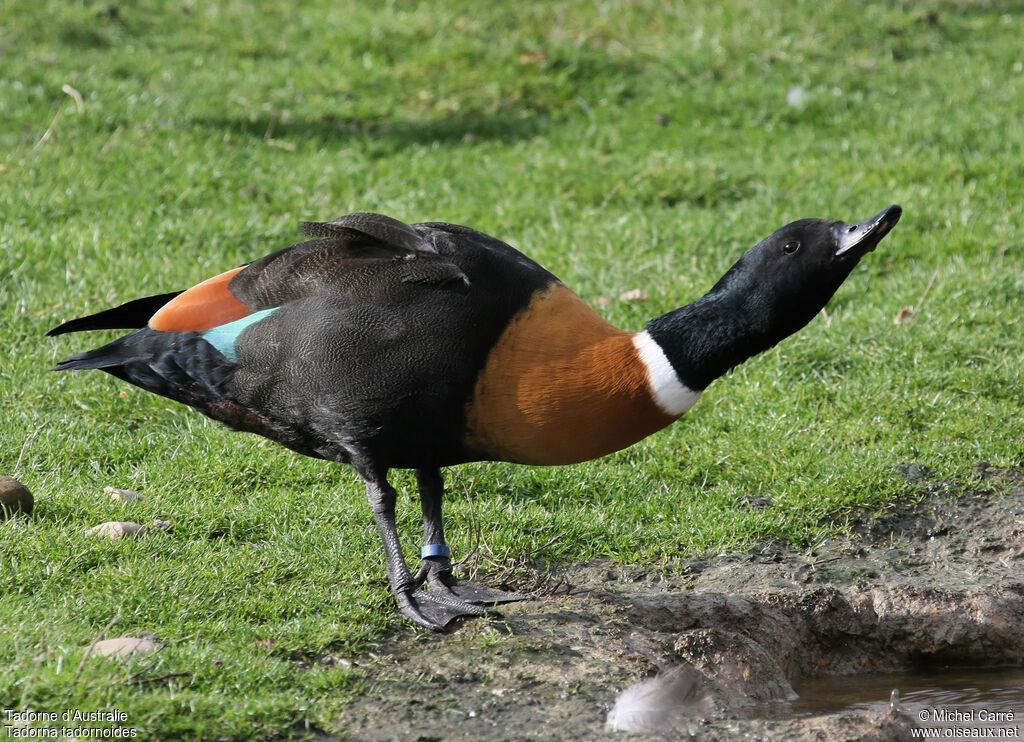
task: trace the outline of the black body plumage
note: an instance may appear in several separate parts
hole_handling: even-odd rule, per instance
[[[231,362],[198,333],[159,332],[147,328],[60,363],[58,370],[98,368],[142,388],[189,405],[232,427],[259,433],[304,454],[341,462],[365,457],[386,468],[431,468],[465,462],[470,456],[461,446],[465,403],[490,350],[512,316],[527,304],[534,293],[558,279],[504,242],[467,228],[437,222],[397,228],[389,222],[371,234],[330,223],[306,228],[325,239],[299,243],[252,262],[230,282],[230,291],[252,311],[277,308],[272,314],[245,330],[237,340],[238,363]],[[153,297],[120,306],[117,321],[140,327],[160,306]],[[60,331],[106,327],[107,312],[61,326]],[[383,235],[399,235],[399,245],[382,242]],[[254,431],[253,414],[266,422]],[[126,312],[134,306],[140,312],[131,320]]]

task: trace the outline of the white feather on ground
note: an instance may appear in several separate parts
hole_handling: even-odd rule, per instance
[[[654,677],[629,687],[620,693],[607,717],[606,723],[611,729],[619,731],[670,732],[682,718],[701,717],[706,707],[703,676],[690,665],[680,664],[661,671]]]

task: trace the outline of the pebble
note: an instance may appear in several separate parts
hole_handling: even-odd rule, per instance
[[[31,514],[34,506],[34,499],[31,493],[23,483],[10,476],[0,475],[0,520],[4,520],[12,515],[19,513]]]
[[[138,537],[144,535],[145,531],[145,527],[138,523],[125,521],[109,521],[90,528],[85,533],[86,536],[93,536],[106,537],[115,540],[127,537]]]
[[[125,502],[136,502],[144,500],[146,496],[130,490],[110,486],[106,486],[104,490],[113,500]]]
[[[125,636],[103,640],[93,645],[92,654],[98,656],[125,659],[136,654],[149,654],[156,651],[160,647],[150,638]]]
[[[128,521],[111,521],[102,523],[86,530],[85,536],[101,536],[116,540],[125,537],[141,537],[152,531],[158,531],[169,530],[172,526],[172,521],[156,519],[145,525]]]

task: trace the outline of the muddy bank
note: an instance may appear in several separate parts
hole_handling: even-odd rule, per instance
[[[792,685],[803,677],[939,667],[1024,664],[1024,474],[979,465],[979,473],[1000,495],[986,488],[956,498],[950,485],[930,480],[928,471],[908,465],[904,473],[931,493],[923,505],[860,521],[854,538],[827,542],[801,553],[780,545],[764,545],[751,553],[690,560],[670,572],[603,563],[560,569],[561,588],[550,596],[505,607],[503,620],[469,621],[444,636],[400,628],[370,656],[356,658],[372,688],[350,708],[338,722],[344,738],[359,740],[433,740],[630,739],[639,733],[613,731],[605,722],[621,690],[663,672],[661,687],[637,690],[670,695],[673,709],[635,717],[617,707],[615,720],[622,726],[646,726],[668,737],[707,740],[910,739],[910,717],[891,712],[838,714],[794,719],[773,718],[795,694]]]

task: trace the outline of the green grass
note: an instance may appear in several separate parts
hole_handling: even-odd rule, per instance
[[[536,555],[553,562],[599,558],[652,563],[779,538],[804,546],[844,526],[851,513],[914,496],[892,465],[911,460],[965,482],[975,461],[1024,466],[1022,266],[1024,227],[1024,16],[1013,4],[981,0],[846,3],[786,2],[423,3],[255,2],[13,0],[0,13],[0,472],[22,478],[38,497],[35,517],[0,523],[0,707],[42,710],[119,708],[144,738],[251,739],[297,735],[305,722],[327,726],[369,680],[359,669],[322,659],[365,652],[395,621],[378,544],[359,479],[348,469],[301,458],[255,437],[229,433],[190,411],[97,374],[49,374],[58,359],[111,336],[45,339],[42,333],[61,321],[139,296],[177,289],[297,240],[297,222],[374,209],[411,221],[440,219],[472,225],[517,245],[563,278],[614,322],[630,329],[703,293],[743,250],[789,220],[811,215],[857,221],[894,202],[906,208],[903,221],[807,329],[718,382],[680,423],[626,451],[592,463],[557,470],[481,464],[452,472],[448,530],[459,555],[474,542],[467,491],[486,535],[484,553],[513,561],[554,540]],[[114,635],[154,631],[168,646],[152,660],[80,663],[85,648],[118,613]],[[174,530],[137,541],[105,543],[82,536],[85,528],[106,520],[172,519]],[[410,548],[419,542],[415,498],[402,496],[400,526]],[[108,503],[103,486],[130,487],[149,496],[134,507]],[[648,301],[619,303],[623,290],[646,289]],[[769,496],[777,507],[759,510],[746,505],[751,496]],[[787,105],[787,93],[798,85],[807,95],[801,106]],[[893,322],[902,307],[914,309],[913,322]]]

